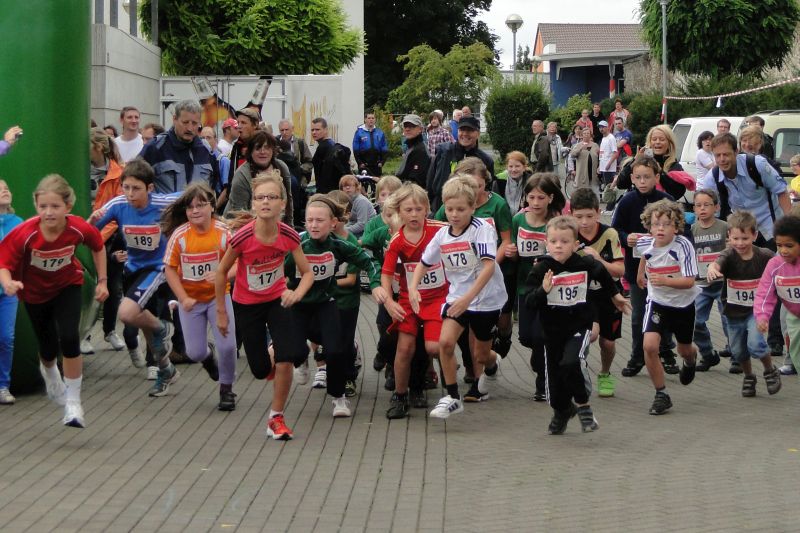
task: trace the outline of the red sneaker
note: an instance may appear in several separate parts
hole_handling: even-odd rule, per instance
[[[291,440],[293,437],[293,432],[286,426],[283,414],[278,414],[270,419],[267,424],[267,436],[271,437],[275,440]]]

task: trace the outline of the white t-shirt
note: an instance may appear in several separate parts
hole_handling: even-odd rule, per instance
[[[669,245],[660,248],[653,245],[654,239],[650,234],[637,239],[636,247],[646,261],[646,273],[656,273],[665,274],[670,277],[689,277],[696,278],[698,271],[694,246],[690,241],[681,235],[677,235]],[[666,306],[682,308],[693,304],[701,289],[695,285],[689,289],[678,289],[662,286],[654,286],[648,281],[648,301],[653,301]]]
[[[232,144],[223,138],[220,138],[217,144],[217,148],[223,156],[229,157],[232,150]]]
[[[605,171],[612,172],[616,171],[616,160],[612,163],[609,162],[613,154],[618,151],[616,138],[610,133],[603,137],[600,145],[599,158],[599,162],[598,166],[600,171]]]
[[[713,154],[699,148],[696,155],[696,177],[698,181],[704,178],[705,176],[714,165],[715,161]],[[711,164],[711,168],[707,166]]]
[[[138,156],[144,145],[141,134],[138,134],[136,138],[130,141],[124,141],[120,135],[115,140],[123,162],[127,163]]]
[[[445,269],[445,274],[450,284],[446,302],[451,304],[466,293],[473,285],[483,267],[482,258],[492,259],[494,269],[493,276],[467,308],[472,311],[492,311],[501,309],[508,299],[501,270],[495,260],[497,251],[497,235],[494,227],[483,219],[473,218],[466,230],[459,236],[452,235],[450,225],[442,227],[434,236],[423,253],[421,260],[426,266],[436,265],[441,261]]]

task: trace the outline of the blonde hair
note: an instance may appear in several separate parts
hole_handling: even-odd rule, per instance
[[[99,128],[90,128],[90,144],[96,144],[102,147],[103,154],[107,159],[114,160],[116,163],[121,164],[122,160],[115,142],[105,131]]]
[[[546,227],[546,234],[551,230],[571,230],[576,240],[578,240],[579,232],[579,228],[577,220],[573,216],[559,215],[549,220]]]
[[[677,233],[683,232],[685,225],[684,212],[682,207],[679,203],[665,199],[647,205],[640,218],[644,227],[649,231],[651,227],[652,218],[654,214],[659,217],[666,216],[674,223]]]
[[[676,141],[672,130],[668,125],[660,124],[652,127],[648,132],[645,143],[647,147],[651,147],[651,138],[653,133],[657,131],[661,132],[666,138],[668,145],[668,149],[665,156],[663,167],[664,172],[668,172],[676,162]]]
[[[382,220],[389,228],[390,234],[393,234],[403,224],[396,210],[396,204],[389,205],[388,200],[384,205],[380,215]]]
[[[448,200],[462,197],[465,198],[470,206],[474,206],[477,199],[477,192],[478,186],[474,178],[471,174],[464,174],[456,173],[445,183],[442,189],[442,201],[447,202]]]
[[[36,204],[39,196],[43,194],[52,193],[59,195],[67,206],[74,206],[76,200],[76,196],[74,191],[63,177],[57,174],[51,174],[44,177],[39,183],[33,193],[34,204]]]
[[[391,194],[384,204],[384,209],[391,209],[393,212],[398,213],[400,204],[406,200],[411,199],[425,207],[427,213],[430,209],[430,205],[427,193],[422,187],[414,183],[405,183],[397,190]]]
[[[762,146],[764,142],[764,137],[762,128],[759,126],[749,126],[741,130],[739,137],[739,142],[746,141],[753,143],[754,140],[760,146]]]
[[[341,222],[348,222],[352,208],[352,201],[347,194],[340,190],[333,190],[328,192],[326,196],[343,210],[343,216],[336,218]]]
[[[384,189],[388,189],[392,193],[398,190],[402,186],[402,182],[397,176],[391,175],[385,175],[377,182],[376,187],[376,195],[380,197],[380,195]]]
[[[306,208],[310,207],[312,203],[322,204],[327,207],[330,211],[332,218],[341,219],[345,213],[343,206],[325,194],[317,193],[309,198]]]
[[[287,192],[284,185],[283,180],[279,172],[266,171],[257,174],[251,181],[251,189],[254,194],[258,187],[267,184],[275,184],[279,188],[281,199],[287,199]]]
[[[753,214],[748,211],[738,210],[730,214],[727,219],[728,231],[734,228],[744,232],[749,231],[756,235],[757,231],[757,222]]]
[[[9,205],[6,212],[10,214],[16,213],[15,212],[11,204],[9,204]],[[2,184],[4,185],[10,190],[6,181],[2,179],[0,179],[0,184]]]
[[[480,158],[476,157],[467,157],[458,163],[450,177],[457,175],[458,174],[467,174],[480,177],[488,184],[491,182],[491,175],[486,166]]]

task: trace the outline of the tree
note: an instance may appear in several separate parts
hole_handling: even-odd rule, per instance
[[[426,44],[413,47],[407,54],[397,58],[398,62],[406,63],[404,68],[407,73],[405,81],[398,87],[389,93],[388,107],[394,111],[415,111],[424,113],[437,109],[445,110],[466,105],[476,106],[488,86],[501,75],[494,63],[493,51],[480,42],[464,47],[457,44],[444,56]]]
[[[796,0],[718,0],[714,1],[672,0],[667,7],[667,30],[668,68],[688,74],[704,74],[714,76],[730,74],[761,74],[770,67],[779,67],[792,46],[796,27],[800,19],[800,10]],[[650,48],[652,55],[660,60],[662,56],[662,18],[659,0],[641,0],[640,8],[643,37]]]
[[[533,60],[531,56],[531,52],[530,47],[526,44],[524,51],[521,45],[519,45],[516,56],[516,65],[515,70],[523,71],[527,72],[531,72],[533,68]]]
[[[498,150],[502,159],[509,151],[518,150],[528,154],[533,140],[531,125],[534,119],[545,120],[549,111],[549,97],[538,80],[520,80],[516,81],[504,80],[493,85],[486,102],[486,114],[487,130],[491,139],[493,148]]]
[[[162,2],[159,2],[158,44],[162,50],[162,70],[167,74],[177,75],[240,74],[332,74],[352,65],[363,49],[362,36],[358,30],[346,27],[346,19],[338,0],[187,0]],[[140,18],[146,35],[150,35],[150,0],[144,0],[141,4]]]
[[[365,107],[386,103],[389,92],[401,85],[405,78],[402,66],[395,60],[417,45],[425,44],[445,55],[456,43],[465,46],[479,41],[493,50],[498,38],[490,32],[486,24],[477,20],[478,13],[490,9],[491,0],[438,0],[423,2],[416,0],[364,0],[365,34],[369,48],[365,57]]]

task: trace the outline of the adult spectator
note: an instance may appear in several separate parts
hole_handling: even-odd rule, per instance
[[[631,114],[629,110],[624,107],[621,99],[616,97],[614,104],[614,108],[608,117],[608,121],[609,125],[615,125],[617,119],[621,119],[623,123],[623,127],[626,128],[629,126],[631,119]]]
[[[335,159],[336,143],[328,137],[328,126],[327,122],[324,118],[318,117],[311,121],[311,131],[312,139],[317,143],[317,147],[312,159],[314,171],[314,178],[317,193],[326,194],[333,190],[338,190],[339,181],[342,176],[350,173],[349,168],[346,172],[342,164]]]
[[[592,112],[589,116],[589,119],[592,123],[592,133],[594,142],[599,145],[601,142],[604,134],[600,131],[599,122],[607,120],[603,116],[601,112],[601,107],[599,103],[593,103],[592,108]]]
[[[0,156],[4,156],[17,141],[19,137],[23,135],[23,131],[17,124],[7,130],[4,134],[3,138],[0,142]]]
[[[305,139],[295,136],[293,129],[293,124],[287,119],[282,119],[278,126],[281,140],[288,142],[291,150],[302,169],[302,174],[298,178],[303,186],[310,181],[313,170],[312,154]]]
[[[112,125],[106,125],[103,129],[105,133],[111,137],[112,139],[116,139],[119,135],[117,129]]]
[[[608,124],[605,120],[601,120],[598,125],[602,135],[598,159],[600,183],[604,187],[609,185],[614,179],[616,172],[619,153],[614,135],[610,132]]]
[[[430,165],[426,182],[428,194],[430,198],[432,212],[436,212],[442,204],[441,195],[442,187],[457,163],[468,157],[477,157],[484,163],[493,179],[495,179],[493,158],[487,153],[477,147],[480,133],[480,121],[474,117],[462,117],[458,125],[458,134],[457,141],[439,145],[433,164]]]
[[[219,168],[216,158],[211,154],[210,147],[196,134],[199,130],[201,113],[200,105],[194,100],[183,100],[176,104],[172,127],[165,133],[159,135],[142,150],[140,156],[152,166],[155,174],[155,191],[161,193],[171,193],[183,191],[191,181],[203,181],[215,188],[219,179]]]
[[[252,108],[244,108],[237,111],[236,119],[238,136],[236,141],[233,143],[230,155],[231,163],[231,169],[229,175],[229,183],[232,182],[233,175],[238,168],[247,161],[247,152],[250,141],[256,133],[260,118],[259,112]]]
[[[686,190],[685,186],[671,179],[667,174],[670,170],[680,171],[684,169],[677,160],[675,138],[670,127],[665,125],[658,125],[650,128],[645,141],[645,146],[639,149],[641,153],[652,152],[652,156],[659,164],[662,170],[660,175],[659,182],[664,191],[671,195],[675,199],[682,198]],[[632,161],[628,161],[620,170],[615,181],[617,189],[626,191],[632,188],[631,176],[632,172]]]
[[[158,135],[165,132],[165,129],[159,124],[153,123],[149,123],[142,127],[141,134],[144,146],[150,142],[150,141]]]
[[[786,183],[762,155],[739,153],[736,139],[731,133],[715,136],[711,141],[711,148],[717,168],[710,170],[697,188],[719,190],[721,199],[721,215],[723,219],[733,210],[746,210],[752,213],[757,220],[759,235],[756,243],[761,246],[765,246],[775,250],[773,231],[774,221],[785,213],[789,213],[791,206]],[[760,175],[761,185],[757,185],[752,176],[756,172]],[[748,163],[753,166],[748,170]]]
[[[277,158],[278,148],[278,143],[275,137],[265,131],[259,130],[250,139],[247,151],[247,161],[236,170],[230,189],[230,197],[225,209],[225,215],[238,210],[249,210],[252,205],[252,191],[251,182],[259,174],[265,172],[279,172],[287,192],[286,206],[282,221],[291,226],[293,225],[293,205],[291,176],[288,166]]]
[[[215,129],[211,127],[207,126],[202,128],[200,136],[204,141],[206,141],[211,149],[211,153],[218,162],[220,179],[217,182],[217,186],[214,190],[218,196],[227,183],[227,178],[230,168],[230,160],[227,156],[223,155],[219,149],[219,145]]]
[[[575,161],[575,182],[577,188],[592,188],[596,193],[600,193],[594,178],[597,174],[598,164],[599,147],[593,140],[591,127],[584,127],[582,131],[582,141],[571,148],[570,155]]]
[[[434,111],[429,116],[429,124],[427,130],[428,136],[426,144],[427,144],[427,151],[430,158],[434,158],[436,153],[437,146],[446,142],[453,142],[454,138],[451,133],[450,129],[443,125],[443,114],[439,111]]]
[[[561,139],[557,131],[557,122],[549,122],[547,125],[547,138],[550,145],[551,159],[554,173],[563,181],[566,174],[564,161],[563,144]]]
[[[590,128],[590,132],[593,134],[594,130],[594,126],[592,121],[589,116],[590,113],[588,109],[584,109],[581,111],[581,115],[576,122],[575,125],[581,127],[580,143],[582,142],[583,136],[582,130],[587,127]]]
[[[730,132],[731,123],[727,119],[723,118],[717,121],[717,135],[728,133]]]
[[[368,111],[365,115],[364,124],[360,125],[355,132],[352,145],[353,150],[353,154],[357,163],[359,172],[365,172],[371,176],[382,176],[382,167],[388,153],[388,145],[385,134],[380,128],[376,127],[376,117],[374,113]]]
[[[407,143],[408,149],[404,154],[397,172],[397,176],[404,182],[410,181],[425,188],[429,165],[431,160],[424,142],[423,141],[423,124],[421,119],[418,115],[410,114],[404,117],[402,121],[403,135]]]
[[[567,176],[570,177],[574,176],[575,170],[575,158],[571,155],[571,149],[582,142],[583,136],[583,127],[576,124],[573,128],[572,132],[568,137],[565,146],[570,150],[567,154],[566,163],[566,168]]]
[[[229,118],[223,121],[222,128],[223,136],[218,143],[218,148],[221,154],[229,158],[233,145],[238,137],[238,123],[236,119],[232,118]]]
[[[620,118],[616,118],[614,124],[614,130],[613,134],[616,141],[617,147],[619,153],[618,162],[622,163],[626,158],[634,156],[633,155],[632,141],[633,142],[632,134],[629,129],[627,129],[626,125]]]
[[[452,118],[449,122],[449,126],[451,131],[451,135],[454,140],[458,138],[458,125],[462,117],[462,111],[459,109],[455,109],[452,114]]]
[[[759,116],[756,115],[745,118],[745,123],[748,128],[756,127],[760,130],[763,136],[761,146],[758,152],[769,160],[774,160],[775,156],[774,143],[772,136],[766,134],[763,130],[765,123],[764,119]]]
[[[696,166],[696,179],[698,182],[703,179],[710,170],[714,168],[715,164],[714,156],[711,150],[711,141],[715,135],[709,131],[703,131],[698,137],[697,145],[698,149],[695,160]]]
[[[122,108],[120,115],[120,120],[122,127],[122,132],[115,140],[122,159],[125,164],[139,155],[144,145],[142,137],[139,131],[140,114],[137,108],[132,106],[127,106]]]
[[[533,120],[531,127],[534,137],[530,153],[530,161],[534,172],[553,172],[553,161],[551,155],[550,143],[544,129],[544,123],[540,120]]]
[[[463,106],[461,112],[462,110],[462,117],[468,117],[473,116],[471,109],[469,106]]]

